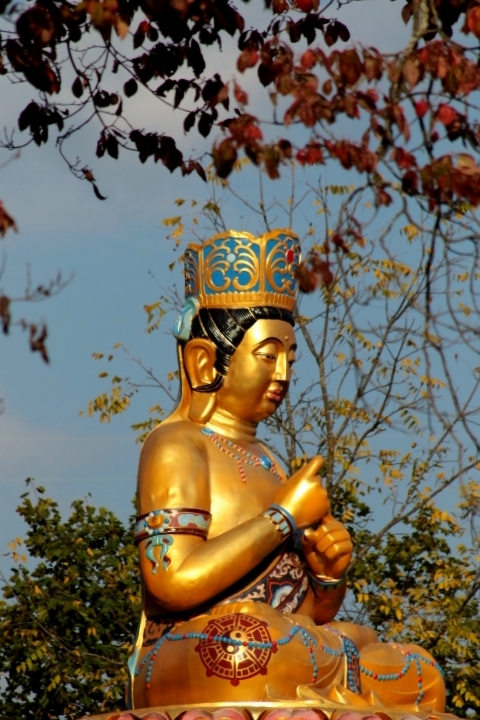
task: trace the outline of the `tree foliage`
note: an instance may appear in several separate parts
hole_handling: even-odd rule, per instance
[[[17,511],[28,526],[25,540],[17,539],[10,544],[11,556],[15,563],[9,578],[3,578],[3,599],[0,603],[0,621],[2,640],[0,651],[0,673],[3,677],[0,698],[0,715],[4,718],[42,718],[46,720],[75,719],[87,713],[92,714],[122,705],[126,676],[126,658],[140,610],[139,575],[131,527],[127,529],[111,512],[102,508],[97,510],[84,501],[74,501],[69,518],[62,519],[56,502],[45,496],[43,488],[30,485],[30,492],[22,495],[22,502]]]

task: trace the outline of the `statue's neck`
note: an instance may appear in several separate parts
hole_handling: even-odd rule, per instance
[[[205,425],[215,432],[225,437],[246,442],[254,442],[256,436],[257,424],[240,420],[224,413],[220,410],[216,410]]]

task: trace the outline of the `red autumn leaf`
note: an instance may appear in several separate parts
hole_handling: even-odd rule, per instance
[[[428,103],[424,100],[421,100],[415,103],[415,109],[416,113],[419,118],[423,118],[426,114],[428,111],[429,107]]]
[[[292,146],[290,141],[284,139],[280,139],[277,144],[278,151],[282,159],[292,159]]]
[[[381,55],[375,50],[371,52],[364,50],[364,59],[365,73],[369,81],[381,79],[383,71],[383,59]]]
[[[235,81],[234,86],[234,96],[236,100],[239,104],[244,105],[248,104],[248,95]]]
[[[418,176],[413,170],[409,170],[404,176],[402,180],[402,189],[406,194],[411,195],[416,194],[418,187]]]
[[[299,265],[295,273],[295,277],[298,283],[300,291],[304,293],[312,293],[318,286],[319,282],[319,278],[315,272],[307,267],[306,261],[302,261]]]
[[[403,109],[401,106],[395,103],[391,103],[385,110],[385,114],[390,118],[392,122],[396,124],[399,130],[407,142],[410,138],[410,130],[409,125],[405,117]]]
[[[376,192],[376,203],[378,206],[382,205],[389,206],[392,202],[392,198],[388,192],[387,192],[382,188],[378,188]]]
[[[324,82],[322,87],[322,91],[325,95],[329,95],[332,92],[333,88],[333,84],[331,79],[328,79],[328,80]]]
[[[342,23],[338,21],[336,22],[337,26],[339,38],[344,42],[348,42],[350,38],[350,32],[346,26]]]
[[[478,38],[480,38],[480,5],[470,6],[467,11],[466,18],[466,22],[464,28],[464,32],[471,32]]]
[[[134,49],[141,47],[146,37],[146,29],[148,29],[148,21],[142,21],[134,34],[133,39],[133,45]]]
[[[47,349],[45,343],[48,333],[46,325],[44,325],[40,328],[33,324],[29,326],[30,336],[29,340],[30,344],[30,348],[32,352],[39,352],[41,356],[45,363],[49,363],[49,359]]]
[[[272,146],[264,146],[262,150],[264,166],[268,176],[271,179],[277,179],[280,177],[279,168],[278,170],[281,157],[278,151],[278,147],[274,145]]]
[[[339,30],[336,22],[331,21],[324,30],[324,39],[328,47],[331,47],[338,39],[339,34]]]
[[[247,141],[258,140],[262,140],[263,136],[260,128],[252,123],[249,123],[245,129],[244,136]]]
[[[319,0],[296,0],[296,4],[297,8],[303,12],[307,13],[309,12],[318,10]]]
[[[129,80],[125,82],[124,87],[124,92],[126,96],[126,97],[130,98],[131,97],[136,93],[138,89],[138,85],[134,78],[130,78]]]
[[[345,112],[348,117],[352,118],[356,118],[360,117],[360,113],[358,108],[358,104],[356,99],[351,93],[345,96],[344,102]]]
[[[441,104],[437,112],[437,119],[445,126],[452,124],[456,117],[457,113],[453,107],[444,104]]]
[[[334,281],[334,276],[332,271],[328,260],[318,260],[315,264],[315,272],[319,277],[321,282],[328,287],[332,285]]]
[[[407,170],[417,165],[415,157],[413,155],[402,148],[397,147],[393,153],[393,157],[396,163],[400,169]]]
[[[339,69],[342,81],[348,86],[350,87],[356,84],[360,78],[364,70],[362,61],[355,49],[351,49],[339,54]]]
[[[213,147],[213,159],[217,173],[220,178],[225,179],[231,172],[237,158],[237,152],[233,141],[229,137]]]
[[[417,56],[419,60],[422,65],[426,65],[428,63],[429,57],[429,49],[433,49],[435,45],[435,43],[430,44],[432,45],[426,46],[425,46],[418,51]]]
[[[350,251],[349,245],[347,244],[343,238],[339,233],[335,233],[332,237],[331,240],[334,245],[339,249],[346,253],[349,253]]]
[[[308,70],[314,66],[316,62],[316,57],[314,52],[310,49],[306,50],[300,58],[300,63],[303,69]]]
[[[4,208],[2,201],[0,201],[0,237],[4,237],[10,228],[17,232],[18,230],[15,221]]]
[[[407,58],[403,66],[403,77],[412,90],[416,86],[420,79],[421,74],[419,69],[418,64],[415,60],[411,58]]]
[[[249,48],[245,48],[241,53],[237,60],[237,68],[240,72],[244,72],[248,68],[254,67],[257,63],[259,58],[258,53],[255,49]]]
[[[387,72],[389,80],[393,84],[397,83],[401,76],[401,66],[394,61],[392,61],[387,67]]]
[[[413,13],[413,6],[412,2],[407,2],[407,4],[403,6],[401,13],[402,19],[406,25],[408,23]]]
[[[285,12],[289,9],[287,0],[273,0],[271,7],[273,12],[277,14],[281,14]]]
[[[4,334],[8,334],[11,320],[10,305],[10,298],[4,295],[0,295],[0,321],[2,325],[2,330]]]
[[[297,161],[302,165],[323,164],[323,155],[322,150],[318,143],[309,143],[305,148],[301,149],[297,152],[296,157]]]
[[[299,149],[296,154],[296,158],[300,165],[306,165],[307,163],[306,154],[306,150],[304,149]]]

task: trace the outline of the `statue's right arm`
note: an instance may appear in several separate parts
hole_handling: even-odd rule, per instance
[[[169,565],[165,570],[161,563],[153,574],[154,564],[147,556],[146,540],[142,540],[139,545],[141,572],[147,589],[164,608],[171,610],[186,610],[203,604],[245,576],[271,552],[283,542],[283,538],[272,522],[262,514],[236,526],[233,517],[231,529],[218,536],[205,540],[198,536],[178,534],[172,535],[173,543],[168,550]],[[176,426],[161,428],[147,439],[141,454],[138,483],[139,515],[158,509],[187,508],[210,512],[211,504],[208,464],[204,446],[181,422]],[[319,501],[324,499],[318,494],[319,483],[315,481],[313,469],[280,488],[282,505],[294,516],[298,523],[308,524],[311,519],[302,517],[304,513],[312,513],[312,501],[318,510],[311,522],[317,519],[316,515],[325,514],[324,508],[319,508]]]
[[[206,540],[194,535],[172,534],[173,542],[168,551],[169,564],[166,570],[160,565],[153,575],[153,564],[146,554],[148,540],[143,540],[139,545],[141,572],[147,589],[163,607],[172,610],[184,610],[201,605],[250,572],[259,562],[282,542],[280,534],[268,519],[261,515],[247,521],[216,537]],[[138,482],[139,515],[157,509],[187,508],[210,512],[211,506],[209,475],[206,455],[201,443],[196,441],[192,434],[180,432],[186,426],[182,423],[176,428],[170,425],[169,432],[154,432],[146,441],[141,453]]]

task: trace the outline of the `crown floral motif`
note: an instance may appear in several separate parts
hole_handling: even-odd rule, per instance
[[[297,286],[295,275],[300,261],[300,245],[298,237],[288,229],[277,229],[258,237],[246,232],[230,231],[216,235],[203,243],[189,245],[185,252],[185,305],[175,325],[174,334],[178,339],[187,340],[192,319],[200,308],[232,308],[262,306],[280,307],[292,311],[295,305]]]

